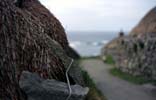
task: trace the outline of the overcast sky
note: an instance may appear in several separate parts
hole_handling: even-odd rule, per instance
[[[156,0],[40,0],[42,4],[43,4],[59,19],[67,31],[118,31],[121,29],[125,30],[126,31],[131,30],[140,20],[149,10],[155,6],[156,6]]]

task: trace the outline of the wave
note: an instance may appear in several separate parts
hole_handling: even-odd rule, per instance
[[[87,41],[88,42],[84,41],[71,41],[70,44],[71,47],[76,48],[83,45],[90,46],[102,46],[106,44],[107,42],[108,44],[108,40],[103,40],[99,42],[91,41],[93,42]]]
[[[83,44],[79,41],[72,41],[72,43],[71,41],[69,45],[74,48],[75,48],[80,45]]]

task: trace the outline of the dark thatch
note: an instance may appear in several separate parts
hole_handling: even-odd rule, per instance
[[[18,1],[22,1],[22,3],[20,2],[21,4],[20,3],[22,10],[24,10],[29,11],[32,15],[39,19],[40,22],[45,25],[45,33],[47,34],[53,39],[59,43],[60,43],[64,50],[66,51],[67,55],[73,58],[79,58],[80,56],[70,47],[69,46],[69,45],[66,35],[64,28],[63,29],[62,25],[58,19],[46,8],[37,0],[18,0]]]
[[[48,26],[46,25],[39,19],[33,14],[27,10],[22,10],[24,9],[18,7],[12,0],[0,0],[0,100],[25,100],[26,98],[25,94],[23,93],[19,87],[18,80],[20,76],[22,71],[25,70],[32,72],[37,72],[41,77],[46,78],[51,78],[62,81],[66,82],[65,74],[65,70],[70,61],[69,57],[66,56],[66,54],[62,48],[63,45],[67,45],[67,41],[64,34],[64,38],[58,37],[57,36],[53,37],[53,41],[51,37],[48,37],[51,35],[47,35],[50,30],[45,28]],[[62,46],[61,46],[55,41],[59,41]],[[63,26],[58,26],[61,27]]]
[[[61,24],[53,14],[47,9],[37,0],[21,0],[23,1],[22,6],[22,10],[28,11],[29,12],[38,19],[39,19],[40,22],[45,25],[46,29],[45,27],[45,33],[47,34],[53,39],[59,43],[60,43],[63,48],[67,47],[68,45],[67,37],[66,36],[65,31]]]

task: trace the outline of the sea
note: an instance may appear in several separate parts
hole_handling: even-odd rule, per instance
[[[97,56],[101,54],[100,53],[102,48],[103,47],[110,41],[114,38],[118,36],[118,32],[87,32],[69,31],[67,35],[70,45],[73,49],[74,49],[83,57]]]

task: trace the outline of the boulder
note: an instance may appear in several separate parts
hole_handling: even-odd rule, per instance
[[[48,79],[46,80],[42,78],[41,79],[37,73],[23,72],[20,79],[20,87],[24,90],[28,97],[28,100],[66,100],[69,95],[68,85],[65,83],[51,79],[51,80]],[[69,100],[84,100],[84,99],[86,96],[89,90],[88,88],[84,88],[79,85],[71,85],[71,89],[72,91],[71,96]]]

